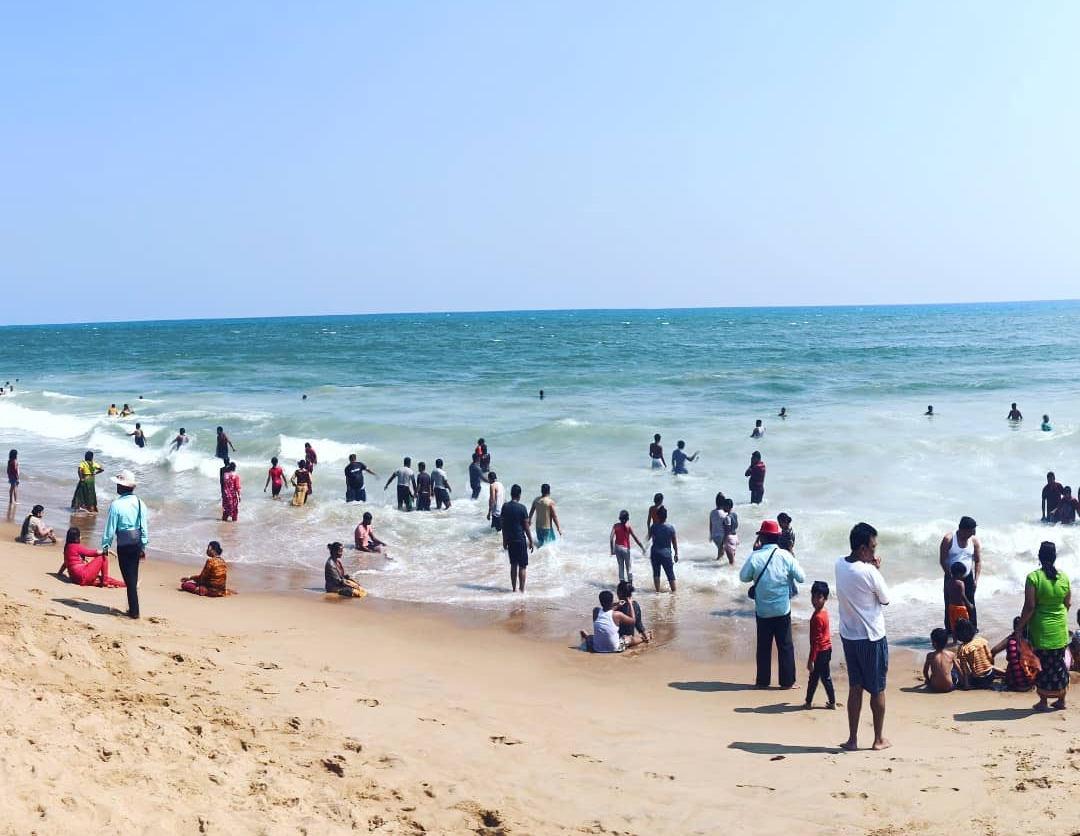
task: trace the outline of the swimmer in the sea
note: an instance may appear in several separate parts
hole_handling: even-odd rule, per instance
[[[1011,404],[1011,408],[1006,419],[1012,421],[1022,421],[1023,417],[1015,402]]]
[[[781,407],[779,414],[778,412],[778,416],[782,419],[786,419],[787,415],[786,407]]]
[[[933,406],[928,404],[927,409],[927,410],[924,414],[924,416],[928,416],[932,417],[934,415],[933,410]]]
[[[1052,429],[1048,415],[1044,414],[1042,419],[1041,430],[1045,432],[1051,431]]]

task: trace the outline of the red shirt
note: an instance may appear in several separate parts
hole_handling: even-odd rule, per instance
[[[815,611],[811,617],[809,634],[810,642],[810,654],[809,659],[811,663],[815,661],[818,653],[832,648],[830,632],[829,616],[827,611],[823,608]]]

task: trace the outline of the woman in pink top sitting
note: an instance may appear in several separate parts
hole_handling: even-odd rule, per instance
[[[62,575],[66,570],[73,582],[83,586],[91,585],[122,588],[126,584],[121,580],[109,577],[107,571],[107,557],[100,551],[81,545],[81,533],[79,527],[68,528],[64,550],[64,563],[57,573]]]

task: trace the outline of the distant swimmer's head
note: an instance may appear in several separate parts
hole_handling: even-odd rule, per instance
[[[932,415],[933,413],[933,407],[932,405],[928,405],[926,410],[925,415]]]
[[[941,627],[933,629],[930,635],[932,645],[936,651],[944,650],[948,642],[948,631]]]
[[[630,520],[630,513],[626,510],[620,510],[618,517],[619,521],[624,524]]]
[[[490,483],[494,483],[497,479],[497,475],[495,471],[488,471],[488,479]]]
[[[1042,419],[1044,423],[1049,423],[1049,416],[1046,414],[1044,414]]]
[[[661,439],[661,435],[657,433],[658,434],[654,434],[654,442],[659,443]]]
[[[514,483],[511,488],[510,494],[512,499],[516,500],[520,499],[522,490],[520,485]]]
[[[365,512],[362,519],[364,525],[371,524],[373,517],[371,512]]]
[[[541,496],[549,496],[551,491],[550,484],[544,482],[541,486]]]
[[[610,590],[604,590],[599,593],[598,599],[601,605],[604,610],[609,610],[613,606],[614,596]]]
[[[959,618],[953,626],[953,633],[958,642],[965,644],[971,641],[975,637],[976,633],[975,627],[969,619],[965,618]]]
[[[655,493],[653,501],[654,505],[658,506],[662,504],[664,500],[664,497],[662,493]]]
[[[961,561],[957,560],[950,568],[950,574],[955,579],[963,579],[967,573],[967,569]]]
[[[302,400],[307,400],[308,397],[307,394],[302,394]]]
[[[777,414],[781,417],[786,416],[787,410],[786,412],[786,407],[782,407],[779,413]]]
[[[1011,405],[1011,409],[1014,410],[1018,409],[1017,408],[1017,403],[1015,402],[1014,401]]]
[[[677,440],[677,445],[678,449],[682,450],[685,446],[685,441],[683,440],[679,440],[678,442]]]
[[[962,516],[958,524],[958,530],[961,531],[967,532],[969,536],[975,533],[977,526],[976,520],[969,516]]]

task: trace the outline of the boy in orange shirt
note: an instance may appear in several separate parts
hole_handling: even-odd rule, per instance
[[[826,708],[836,709],[835,694],[830,669],[832,650],[829,616],[824,607],[830,592],[828,584],[823,581],[815,581],[811,588],[811,599],[814,611],[810,621],[810,648],[807,669],[810,674],[804,708],[812,708],[812,700],[819,681],[824,687],[827,698]]]

